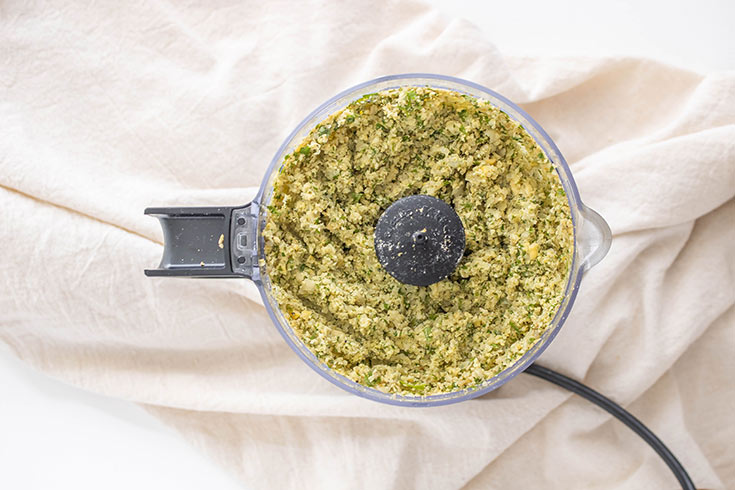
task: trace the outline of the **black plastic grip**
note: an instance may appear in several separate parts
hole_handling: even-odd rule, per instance
[[[146,276],[176,276],[210,278],[251,277],[253,266],[256,266],[255,229],[256,216],[251,213],[252,206],[250,204],[239,207],[175,207],[147,208],[144,213],[158,218],[162,228],[164,241],[163,255],[158,269],[145,269]]]

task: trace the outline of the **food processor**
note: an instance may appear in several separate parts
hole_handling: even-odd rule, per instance
[[[609,227],[600,215],[583,204],[569,168],[560,151],[542,128],[517,106],[499,94],[474,83],[450,77],[426,74],[408,74],[380,78],[356,86],[341,93],[324,103],[304,119],[286,139],[274,156],[265,174],[256,197],[248,204],[232,207],[147,208],[145,213],[159,218],[163,230],[164,240],[163,257],[158,269],[145,270],[148,276],[226,277],[248,278],[257,285],[264,304],[275,326],[289,345],[307,364],[332,383],[354,394],[377,401],[396,405],[429,406],[460,402],[483,394],[497,388],[524,370],[543,352],[558,333],[573,305],[584,272],[601,260],[610,248],[611,234]],[[552,323],[541,338],[509,368],[478,386],[454,392],[427,396],[390,394],[355,382],[329,368],[315,356],[294,332],[274,298],[265,259],[265,246],[262,233],[268,218],[268,206],[273,194],[273,183],[287,155],[293,152],[314,127],[328,116],[367,94],[394,88],[427,87],[450,90],[488,101],[517,121],[534,138],[556,170],[569,202],[574,230],[574,254],[563,300]],[[449,233],[433,237],[437,242],[455,236],[455,242],[441,253],[432,255],[437,259],[432,267],[423,268],[423,272],[431,282],[448,274],[461,258],[465,233],[454,226]],[[403,267],[397,260],[389,261],[381,251],[388,248],[381,245],[392,235],[386,217],[401,208],[403,215],[421,207],[422,200],[430,197],[412,196],[399,200],[387,209],[377,225],[377,231],[383,231],[383,236],[376,235],[376,251],[382,265],[396,278],[390,267]],[[447,229],[440,221],[458,219],[449,206],[439,201],[436,215],[417,229]],[[410,273],[406,273],[398,280],[411,283]],[[393,218],[393,228],[402,226]],[[423,283],[419,277],[415,284],[425,285],[426,276]],[[426,257],[421,257],[420,263],[426,263]]]
[[[288,344],[305,363],[330,382],[351,393],[375,401],[399,406],[426,407],[462,402],[494,390],[529,368],[530,373],[547,379],[590,399],[584,391],[587,387],[554,372],[532,364],[556,337],[570,312],[585,272],[604,258],[611,245],[611,231],[604,219],[583,203],[568,165],[558,148],[541,126],[515,104],[498,93],[475,83],[452,77],[432,74],[404,74],[378,78],[345,90],[319,106],[296,127],[276,152],[264,176],[257,195],[250,203],[232,207],[159,207],[146,209],[145,214],[158,218],[162,227],[164,240],[163,256],[158,268],[144,271],[147,276],[215,278],[247,278],[255,283],[274,325]],[[563,299],[553,320],[539,340],[511,366],[476,386],[453,392],[424,396],[387,393],[358,383],[338,373],[319,360],[293,331],[274,297],[267,267],[263,231],[268,219],[268,206],[273,195],[273,184],[284,162],[284,157],[294,151],[313,128],[327,117],[367,94],[402,87],[427,87],[452,91],[489,102],[521,125],[538,144],[556,171],[567,197],[573,223],[574,251]],[[464,233],[461,223],[450,206],[433,197],[419,195],[402,198],[388,207],[376,224],[375,251],[382,266],[395,278],[403,283],[424,286],[447,277],[461,260],[464,247]],[[636,430],[629,419],[637,421],[620,407],[603,397],[604,401],[592,400]],[[667,450],[649,430],[650,436],[647,440],[656,450],[655,441]],[[612,404],[624,412],[622,416],[611,411]],[[668,451],[670,467],[677,460]],[[425,208],[432,211],[418,216]],[[571,383],[564,386],[561,377]]]

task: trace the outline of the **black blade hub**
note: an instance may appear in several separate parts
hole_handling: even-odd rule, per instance
[[[375,230],[374,245],[379,262],[388,273],[402,283],[419,286],[427,286],[448,277],[455,269],[463,256],[465,247],[465,232],[460,218],[452,208],[442,200],[426,195],[414,195],[400,199],[387,208],[379,219]]]

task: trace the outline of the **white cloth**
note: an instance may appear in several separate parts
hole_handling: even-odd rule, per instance
[[[517,102],[542,124],[569,160],[583,199],[609,221],[615,237],[608,257],[585,277],[574,311],[541,361],[597,388],[636,412],[676,452],[700,488],[722,488],[735,482],[734,450],[735,375],[735,73],[713,73],[705,76],[637,59],[505,59],[469,22],[447,19],[416,2],[239,2],[224,0],[194,4],[119,2],[69,3],[58,8],[18,2],[5,3],[0,21],[0,199],[0,337],[18,356],[50,375],[89,390],[139,402],[254,488],[583,488],[618,489],[674,488],[674,479],[650,449],[611,417],[553,386],[524,375],[482,398],[448,407],[417,409],[384,406],[347,394],[316,375],[285,345],[245,281],[148,280],[141,271],[157,264],[162,250],[159,224],[141,212],[148,205],[241,204],[251,199],[266,167],[282,139],[315,106],[341,89],[380,75],[422,71],[458,76],[490,87]]]

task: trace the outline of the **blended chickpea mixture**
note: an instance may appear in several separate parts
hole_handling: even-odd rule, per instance
[[[266,266],[278,302],[294,331],[319,359],[338,372],[359,383],[392,394],[429,395],[476,387],[512,364],[532,346],[548,328],[562,300],[569,273],[573,250],[572,222],[568,203],[555,169],[529,134],[518,124],[488,102],[454,92],[423,87],[408,87],[366,95],[320,123],[285,161],[275,183],[265,232]],[[403,285],[380,266],[374,248],[374,228],[383,211],[396,200],[414,194],[428,194],[449,203],[461,218],[466,234],[466,253],[452,275],[428,287]]]

